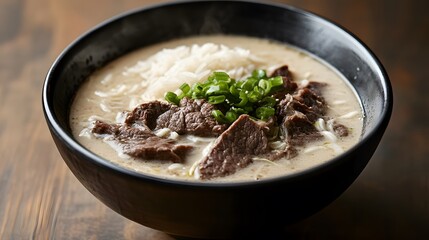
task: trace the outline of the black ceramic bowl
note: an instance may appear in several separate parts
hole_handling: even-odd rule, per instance
[[[392,93],[388,77],[381,64],[366,46],[350,33],[333,23],[313,14],[289,6],[256,2],[212,1],[180,2],[159,5],[130,12],[104,22],[75,41],[60,55],[48,72],[43,90],[43,105],[46,119],[54,140],[65,162],[82,184],[95,196],[114,211],[138,223],[173,235],[200,238],[219,238],[258,233],[268,229],[273,230],[312,215],[330,203],[348,188],[361,172],[374,152],[387,126],[392,110]],[[82,146],[72,137],[68,118],[71,101],[82,82],[96,69],[119,57],[136,49],[158,42],[180,37],[203,34],[215,34],[219,33],[250,36],[273,39],[299,47],[323,59],[340,71],[357,91],[365,112],[362,140],[350,150],[323,165],[292,175],[253,182],[212,184],[201,182],[185,182],[161,179],[134,172],[117,166],[99,157]]]

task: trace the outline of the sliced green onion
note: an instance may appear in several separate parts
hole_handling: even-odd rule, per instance
[[[226,97],[224,95],[220,95],[218,96],[212,96],[208,97],[208,102],[212,104],[219,104],[225,101]]]
[[[197,83],[193,84],[193,85],[191,89],[191,91],[202,91],[204,87],[203,87],[201,83]]]
[[[191,87],[186,83],[185,83],[181,85],[180,88],[181,91],[186,94],[191,90]]]
[[[258,92],[262,97],[263,95],[264,97],[265,93],[264,89],[258,86],[255,86],[253,90],[254,92]]]
[[[260,102],[261,107],[262,106],[269,107],[274,107],[276,104],[276,99],[272,97],[266,96],[268,97],[264,97]]]
[[[242,80],[240,81],[236,81],[234,85],[236,88],[240,88],[241,90],[243,83],[244,85],[244,81]]]
[[[231,111],[228,111],[225,115],[226,121],[227,119],[229,123],[233,123],[238,117],[238,115],[235,111],[229,110]]]
[[[241,100],[238,104],[234,105],[238,107],[243,107],[247,104],[248,100],[247,94],[243,92],[241,92],[239,93],[239,97]]]
[[[234,96],[237,96],[238,97],[240,93],[240,92],[233,84],[229,89],[230,93]]]
[[[220,81],[229,81],[230,79],[229,75],[227,73],[223,72],[213,72],[214,78],[215,80]]]
[[[263,120],[267,120],[267,119],[275,114],[275,109],[271,107],[260,107],[256,109],[255,114],[256,112],[256,117]]]
[[[282,86],[283,84],[283,78],[281,76],[277,76],[269,79],[267,80],[271,83],[272,87]]]
[[[257,79],[253,78],[247,78],[249,79],[245,80],[241,87],[243,89],[249,91],[251,91],[257,83],[258,81]]]
[[[208,95],[210,95],[220,91],[220,89],[219,85],[210,85],[206,87],[202,90]]]
[[[191,98],[194,99],[204,99],[204,94],[203,96],[202,92],[192,92],[191,94]]]
[[[195,83],[191,88],[189,92],[188,91],[187,96],[189,96],[193,99],[202,99],[206,96],[205,95],[203,91],[203,86],[199,83]]]
[[[220,123],[226,123],[228,122],[225,117],[223,113],[219,110],[213,110],[212,113],[212,115],[216,120],[217,121]]]
[[[266,71],[264,70],[257,69],[252,72],[252,77],[258,79],[263,79],[267,78]]]
[[[261,79],[258,84],[258,86],[264,90],[264,95],[268,95],[270,93],[272,86],[270,81],[263,79]]]
[[[180,101],[180,100],[176,94],[172,92],[167,92],[165,95],[165,99],[169,102],[176,105],[179,105]]]
[[[227,83],[223,83],[221,82],[215,85],[212,85],[208,86],[202,90],[205,91],[205,92],[207,96],[213,95],[228,94],[229,94],[229,88]]]
[[[260,119],[267,119],[276,113],[274,108],[277,102],[273,94],[283,89],[283,78],[280,76],[269,78],[265,70],[257,69],[252,72],[250,77],[237,81],[233,79],[225,72],[217,71],[212,73],[205,82],[196,83],[191,86],[185,83],[180,86],[181,93],[179,96],[173,92],[167,92],[164,99],[173,104],[179,105],[182,98],[187,97],[194,99],[204,99],[213,104],[222,104],[222,109],[226,112],[224,116],[223,111],[215,110],[211,113],[219,123],[231,123],[237,119],[240,114],[249,114],[250,117]]]
[[[264,91],[262,90],[257,86],[256,86],[253,91],[248,94],[248,100],[253,103],[257,102],[262,99]]]

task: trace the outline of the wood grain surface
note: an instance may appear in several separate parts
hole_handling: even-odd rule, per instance
[[[127,220],[106,207],[88,192],[73,176],[60,157],[49,134],[42,112],[41,91],[45,75],[57,55],[78,36],[102,21],[119,13],[160,1],[136,0],[119,1],[115,0],[92,1],[88,0],[0,0],[0,239],[145,239],[168,240],[170,236]],[[378,56],[386,68],[393,84],[395,101],[392,120],[376,153],[364,171],[353,185],[335,202],[317,214],[286,229],[284,238],[293,239],[420,239],[429,236],[429,63],[429,21],[427,1],[385,0],[374,1],[370,0],[348,1],[335,0],[311,1],[281,1],[316,13],[341,24],[362,39]]]

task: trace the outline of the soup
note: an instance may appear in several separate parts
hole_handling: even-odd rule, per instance
[[[337,71],[322,61],[296,48],[269,40],[237,36],[216,35],[185,38],[149,46],[126,55],[93,73],[78,91],[71,108],[70,123],[74,137],[84,146],[107,160],[129,169],[163,178],[197,181],[240,181],[257,180],[295,173],[323,163],[342,153],[358,142],[361,135],[363,115],[359,101],[353,89]],[[259,99],[252,102],[253,92],[257,95],[262,94]],[[282,80],[279,90],[275,90],[278,79]],[[222,92],[220,86],[226,86],[228,93]],[[248,107],[251,102],[256,104],[255,108]],[[208,96],[198,95],[203,90]],[[214,79],[215,85],[207,79]],[[246,83],[253,83],[249,89]],[[237,92],[235,101],[233,91]],[[181,123],[187,119],[192,122]]]

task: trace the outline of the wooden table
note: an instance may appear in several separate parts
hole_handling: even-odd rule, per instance
[[[41,89],[45,74],[57,55],[75,38],[99,22],[124,11],[156,2],[147,0],[124,1],[110,0],[101,1],[75,0],[0,0],[0,239],[159,239],[172,239],[167,235],[131,222],[104,206],[79,183],[64,164],[56,149],[46,126],[41,107]],[[353,185],[335,202],[317,214],[288,228],[285,237],[300,239],[324,238],[329,239],[416,239],[429,236],[429,63],[429,18],[427,1],[410,1],[370,0],[348,1],[334,0],[312,1],[284,0],[283,2],[312,11],[338,22],[359,36],[378,55],[390,75],[394,90],[395,104],[391,122],[377,151],[365,170]]]

